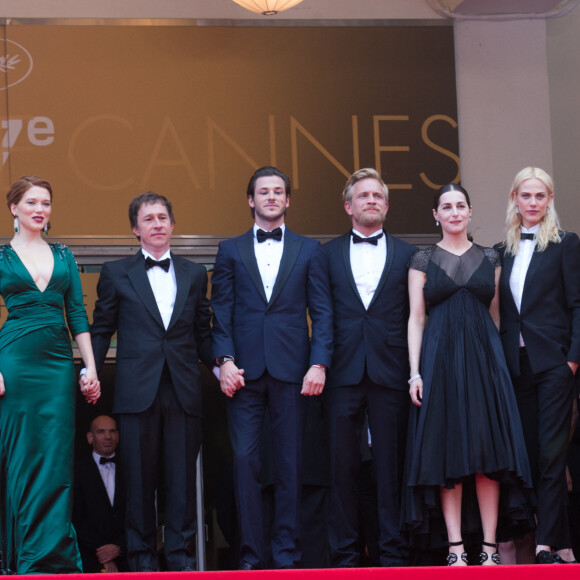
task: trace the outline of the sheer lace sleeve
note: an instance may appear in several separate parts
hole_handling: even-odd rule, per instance
[[[432,256],[435,246],[429,246],[429,247],[418,250],[411,258],[409,262],[408,267],[425,273]]]
[[[487,259],[488,259],[494,268],[502,265],[501,258],[498,252],[493,248],[481,247],[482,250]]]

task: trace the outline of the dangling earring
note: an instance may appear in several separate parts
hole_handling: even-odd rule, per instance
[[[550,209],[548,206],[546,209],[546,215],[550,213]]]
[[[472,216],[469,216],[468,221],[471,222],[472,220]]]
[[[518,214],[520,213],[519,206],[516,206],[515,209],[516,213]]]
[[[44,227],[44,233],[46,237],[48,234],[48,222],[47,222]]]
[[[438,226],[440,225],[438,220],[436,220],[435,224],[436,222],[436,227],[440,227]]]
[[[19,224],[17,216],[14,216],[14,233],[18,233],[19,229],[19,227],[18,229]]]

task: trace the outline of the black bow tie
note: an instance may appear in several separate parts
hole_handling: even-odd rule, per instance
[[[378,240],[383,237],[383,231],[373,236],[365,238],[358,235],[352,231],[351,232],[354,244],[363,243],[368,243],[372,245],[377,246]]]
[[[272,240],[282,241],[282,230],[279,226],[273,230],[268,232],[261,229],[257,229],[256,235],[258,243],[262,243],[268,239],[274,239]]]
[[[521,233],[521,240],[534,240],[535,234],[531,233]]]
[[[153,267],[158,266],[164,270],[165,272],[169,271],[171,259],[167,258],[163,260],[157,261],[153,259],[148,255],[145,259],[145,269],[148,270]]]
[[[117,460],[116,456],[110,457],[109,458],[100,456],[99,463],[102,465],[104,465],[108,463],[115,463],[118,461]]]

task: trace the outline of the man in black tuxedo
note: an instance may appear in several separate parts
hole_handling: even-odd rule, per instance
[[[166,490],[164,548],[168,570],[176,571],[195,570],[196,490],[196,461],[201,441],[202,390],[199,359],[211,366],[211,339],[209,303],[206,296],[207,275],[204,267],[172,253],[169,247],[175,219],[170,201],[159,194],[148,192],[133,199],[128,210],[133,232],[140,241],[141,249],[132,257],[104,263],[97,289],[98,295],[91,330],[97,368],[103,365],[112,334],[117,331],[116,381],[113,411],[119,418],[122,442],[121,459],[128,488],[126,536],[128,559],[132,571],[155,571],[159,568],[157,556],[156,493],[161,469]]]
[[[117,461],[116,451],[119,440],[119,435],[115,419],[102,414],[94,419],[87,434],[87,439],[92,448],[92,453],[83,455],[78,461],[75,468],[73,519],[83,563],[83,572],[88,573],[97,573],[103,571],[111,573],[128,570],[125,554],[124,540],[125,512],[125,489],[120,467],[116,465]]]
[[[332,346],[332,313],[328,284],[321,247],[318,242],[290,231],[284,224],[286,210],[290,202],[290,183],[288,177],[274,167],[264,167],[254,172],[247,189],[247,197],[255,222],[254,227],[241,236],[220,243],[212,278],[213,352],[220,369],[220,387],[227,397],[229,427],[234,456],[234,478],[241,539],[240,569],[256,569],[268,566],[264,544],[260,474],[260,441],[265,411],[269,410],[274,458],[275,514],[272,530],[271,547],[273,566],[277,568],[295,567],[301,557],[299,522],[302,461],[303,396],[319,395],[324,387],[326,369],[330,363]],[[312,321],[312,340],[309,339],[307,311]]]
[[[372,456],[376,468],[378,504],[380,559],[381,566],[396,566],[405,564],[404,544],[399,531],[400,501],[409,399],[407,381],[409,377],[407,342],[408,303],[407,264],[416,248],[384,232],[383,225],[388,209],[388,188],[375,169],[360,169],[349,178],[343,191],[344,208],[352,220],[352,231],[324,245],[332,293],[334,317],[334,352],[325,393],[327,408],[331,461],[331,494],[329,528],[329,542],[331,550],[331,565],[337,567],[355,567],[359,564],[358,537],[357,478],[359,473],[361,432],[367,411],[372,443]]]

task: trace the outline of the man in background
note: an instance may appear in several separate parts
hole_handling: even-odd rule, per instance
[[[75,466],[75,477],[73,519],[83,563],[83,571],[87,573],[128,571],[124,545],[125,489],[120,468],[117,464],[116,450],[119,442],[119,434],[115,420],[107,415],[100,415],[93,420],[87,433],[87,440],[92,449],[92,453],[83,455]]]

